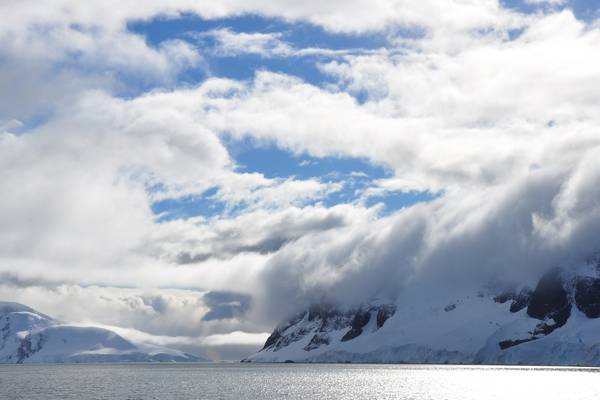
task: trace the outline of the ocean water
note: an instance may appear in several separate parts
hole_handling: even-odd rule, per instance
[[[597,399],[600,395],[600,370],[573,368],[533,368],[384,365],[265,364],[121,364],[117,365],[0,365],[0,399],[75,399],[79,400],[128,399],[304,399],[445,399],[449,400],[458,399],[545,399]]]

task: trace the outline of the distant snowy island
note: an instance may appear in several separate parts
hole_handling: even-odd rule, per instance
[[[497,284],[442,301],[413,301],[409,298],[400,298],[394,302],[376,301],[352,307],[315,305],[278,326],[267,340],[262,350],[246,358],[243,362],[319,362],[332,363],[357,362],[380,363],[419,363],[600,366],[600,264],[597,260],[575,268],[553,269],[545,273],[533,287]]]
[[[22,304],[7,302],[0,302],[0,363],[91,363],[114,362],[195,362],[210,361],[200,357],[173,349],[135,342],[126,339],[114,332],[103,328],[78,326],[63,323]]]

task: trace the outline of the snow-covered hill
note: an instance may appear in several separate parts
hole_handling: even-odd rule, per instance
[[[491,286],[455,297],[429,302],[421,299],[417,302],[405,297],[392,303],[375,302],[354,307],[313,306],[275,329],[262,350],[244,360],[249,362],[349,362],[415,363],[533,364],[552,365],[600,365],[600,265],[594,262],[573,270],[554,269],[546,273],[533,288],[501,285]]]
[[[21,304],[6,302],[0,302],[0,363],[58,363],[109,362],[189,362],[208,361],[190,354],[167,348],[132,342],[107,329],[92,327],[84,327],[64,324]]]

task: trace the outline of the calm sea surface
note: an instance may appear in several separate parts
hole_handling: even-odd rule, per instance
[[[461,367],[435,366],[259,364],[179,364],[121,365],[0,365],[0,399],[75,399],[79,400],[96,399],[365,399],[544,399],[600,399],[600,369]]]

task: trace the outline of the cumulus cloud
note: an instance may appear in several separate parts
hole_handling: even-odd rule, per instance
[[[0,118],[5,115],[24,120],[35,119],[49,114],[76,100],[82,91],[101,87],[116,91],[126,91],[130,88],[123,86],[123,80],[138,81],[141,85],[172,84],[181,71],[191,68],[203,68],[203,58],[190,43],[175,39],[164,41],[157,46],[150,46],[142,36],[133,34],[126,29],[126,19],[115,21],[110,18],[102,19],[107,10],[94,15],[95,2],[81,9],[76,2],[55,2],[42,6],[29,1],[16,4],[0,2],[0,11],[7,21],[0,28],[0,56],[3,60],[0,66],[0,83],[4,89],[0,98]],[[115,11],[118,7],[98,7]]]
[[[339,79],[341,91],[327,91],[290,77],[266,72],[258,74],[252,86],[218,104],[219,110],[208,114],[208,123],[216,129],[276,141],[279,145],[296,152],[306,151],[316,156],[346,154],[366,158],[393,168],[397,177],[421,189],[442,190],[454,184],[497,184],[526,171],[533,165],[552,167],[560,162],[572,165],[578,160],[581,148],[598,143],[595,128],[597,99],[593,88],[598,77],[595,57],[590,57],[597,45],[598,30],[586,28],[569,10],[535,19],[517,39],[509,40],[504,36],[482,37],[459,51],[427,51],[431,39],[424,39],[421,48],[399,54],[384,51],[378,55],[348,56],[345,62],[333,62],[323,66],[324,71]],[[351,93],[366,93],[369,99],[364,105],[358,103]],[[565,44],[564,54],[557,58],[554,45]],[[565,140],[571,143],[572,152],[563,152]],[[369,142],[364,141],[365,132],[369,132]]]

